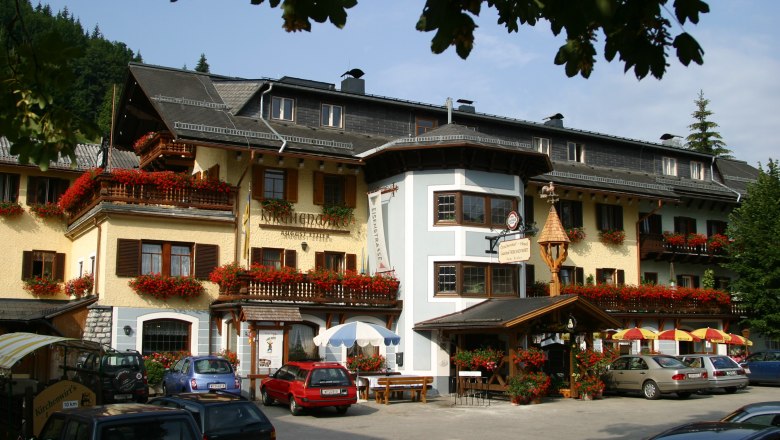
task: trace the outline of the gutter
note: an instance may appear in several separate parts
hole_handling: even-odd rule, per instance
[[[741,193],[714,179],[714,164],[717,156],[713,156],[710,167],[711,177],[711,181],[716,184],[730,191],[735,193],[737,196],[736,202],[740,204],[741,197]]]
[[[270,125],[263,115],[264,109],[264,96],[272,90],[274,83],[269,83],[269,88],[265,91],[261,93],[260,110],[260,119],[268,128],[270,130],[282,141],[282,145],[278,151],[278,153],[282,153],[286,147],[287,141],[273,128]]]

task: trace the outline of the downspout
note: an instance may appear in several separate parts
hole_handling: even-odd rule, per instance
[[[267,121],[263,116],[264,108],[264,96],[272,90],[274,83],[269,83],[269,88],[265,91],[261,93],[260,112],[260,120],[282,141],[282,145],[278,151],[278,153],[282,153],[286,147],[287,141],[273,128],[270,125]]]
[[[721,186],[730,191],[734,192],[737,196],[736,203],[740,203],[741,197],[741,193],[725,185],[714,179],[714,163],[716,159],[716,156],[713,156],[710,167],[711,177],[711,181]]]
[[[102,235],[102,223],[95,219],[95,224],[98,233],[97,240],[95,258],[95,266],[93,270],[93,284],[94,294],[98,297],[98,288],[101,258],[100,257],[101,254],[100,251]]]
[[[637,268],[641,269],[641,246],[640,225],[643,221],[660,210],[663,206],[663,203],[661,199],[658,199],[656,207],[637,220],[635,227],[636,227],[637,247]],[[637,285],[641,285],[641,271],[642,270],[638,270],[638,274]]]

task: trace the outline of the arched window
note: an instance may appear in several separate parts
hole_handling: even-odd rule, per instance
[[[313,342],[315,331],[313,326],[307,323],[293,324],[289,331],[287,344],[288,344],[288,361],[305,360],[315,360],[319,359],[319,354],[317,346]]]
[[[143,322],[142,354],[147,355],[156,352],[177,352],[179,351],[190,352],[190,339],[191,323],[186,321],[174,319],[158,319]]]

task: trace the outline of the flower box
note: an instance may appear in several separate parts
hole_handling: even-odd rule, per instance
[[[91,294],[94,286],[94,278],[93,274],[86,274],[81,277],[70,280],[66,282],[64,288],[65,294],[79,298]]]
[[[24,209],[19,203],[15,202],[2,201],[0,204],[0,216],[7,217],[12,217],[20,215],[24,212]]]
[[[623,244],[625,237],[625,233],[623,230],[613,229],[599,231],[599,238],[602,243],[606,244],[619,245]]]
[[[38,217],[43,219],[62,218],[64,211],[58,204],[50,203],[45,204],[37,204],[31,205],[30,210]]]
[[[187,300],[200,296],[204,291],[202,283],[194,277],[171,277],[159,274],[152,274],[138,276],[128,282],[129,286],[139,295],[144,296],[148,296],[159,299],[166,300],[171,297],[178,297]]]
[[[37,276],[24,280],[23,288],[30,293],[37,297],[48,296],[52,296],[61,293],[62,289],[59,283],[51,278]]]
[[[583,228],[578,228],[570,228],[566,229],[566,233],[571,243],[578,243],[586,238],[586,234]]]
[[[686,239],[683,234],[670,232],[671,231],[664,231],[663,234],[664,242],[671,246],[684,246],[686,243]]]

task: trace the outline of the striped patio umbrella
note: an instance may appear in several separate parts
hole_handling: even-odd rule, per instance
[[[728,333],[724,332],[720,330],[707,327],[708,328],[700,328],[695,330],[690,333],[699,338],[705,340],[715,343],[728,343],[731,339]]]
[[[728,344],[739,345],[751,346],[754,344],[750,340],[740,335],[730,333],[727,335],[729,335],[731,339],[726,343]]]
[[[671,329],[667,330],[664,330],[657,333],[657,339],[660,340],[689,341],[700,341],[700,338],[686,331],[678,329]]]
[[[653,340],[657,339],[657,334],[653,331],[644,328],[638,327],[633,328],[621,330],[616,333],[612,335],[612,339],[617,340]]]

